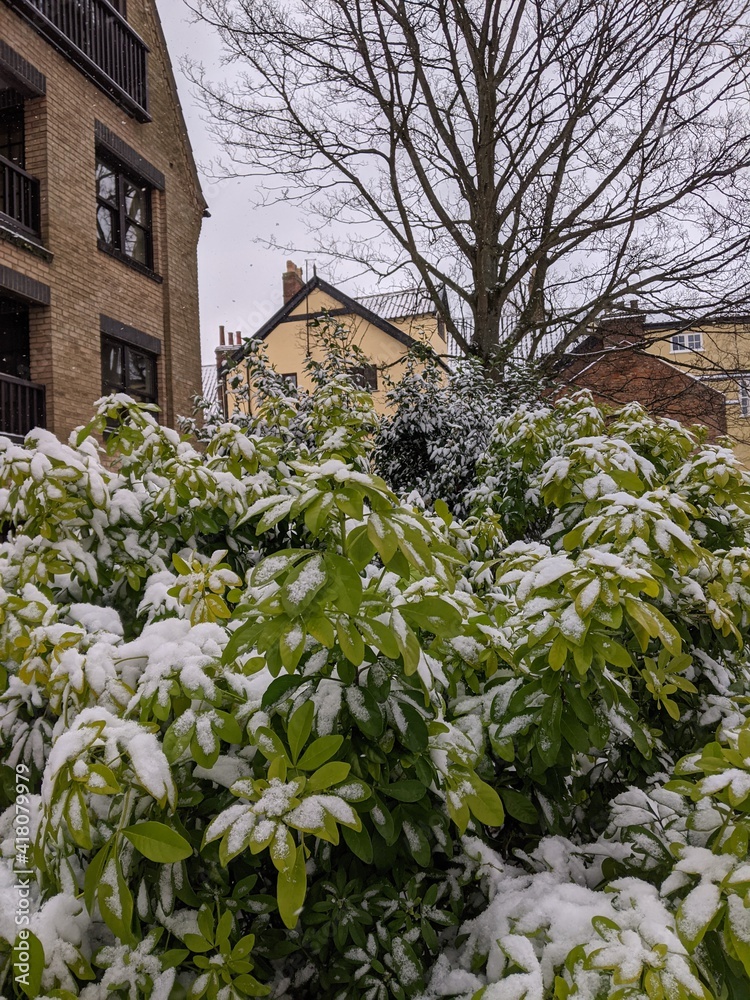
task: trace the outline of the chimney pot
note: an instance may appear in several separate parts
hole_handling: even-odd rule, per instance
[[[219,342],[220,346],[225,346],[225,327],[222,325],[220,325],[219,330]]]

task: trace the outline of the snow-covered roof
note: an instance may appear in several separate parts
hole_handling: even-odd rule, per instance
[[[390,320],[435,313],[436,309],[430,297],[424,289],[414,288],[404,290],[356,297],[359,303],[383,319]]]
[[[205,399],[218,406],[219,400],[217,364],[211,364],[209,365],[203,365],[201,370],[202,374],[202,393]]]

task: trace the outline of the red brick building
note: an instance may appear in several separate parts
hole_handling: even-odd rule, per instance
[[[708,429],[711,441],[727,433],[726,395],[693,374],[652,353],[647,353],[648,340],[642,316],[634,315],[605,320],[595,334],[588,337],[563,359],[556,373],[556,380],[567,392],[585,388],[591,391],[596,402],[616,406],[635,401],[640,403],[653,415],[677,420],[687,425],[702,424]]]
[[[92,402],[108,391],[124,391],[140,399],[159,403],[165,423],[191,411],[191,396],[201,388],[196,249],[205,205],[187,135],[155,0],[0,0],[0,433],[21,434],[40,422],[62,436],[90,416]]]

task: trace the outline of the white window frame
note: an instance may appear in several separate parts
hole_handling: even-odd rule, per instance
[[[739,380],[738,386],[738,401],[741,417],[750,417],[750,377]]]
[[[670,339],[670,349],[672,353],[698,352],[703,351],[702,333],[698,332],[684,332],[677,334],[673,334]]]

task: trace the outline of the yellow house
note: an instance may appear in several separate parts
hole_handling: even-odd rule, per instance
[[[709,384],[725,396],[727,434],[744,464],[750,467],[750,316],[739,315],[696,322],[690,326],[678,326],[672,321],[644,323],[648,351],[659,356],[674,366]]]
[[[438,356],[446,355],[445,329],[434,305],[423,291],[416,289],[372,295],[354,299],[316,275],[305,284],[301,270],[291,261],[287,261],[287,268],[283,276],[284,305],[252,337],[265,343],[268,358],[277,371],[296,385],[309,390],[314,388],[305,370],[307,359],[322,360],[323,355],[315,321],[328,314],[350,330],[352,342],[359,346],[369,362],[359,372],[362,383],[372,390],[376,409],[382,413],[386,408],[386,388],[382,375],[386,370],[392,380],[398,381],[401,362],[411,346],[418,342],[429,344]],[[217,367],[223,372],[223,362],[231,360],[241,369],[241,360],[248,346],[239,349],[239,333],[235,344],[230,333],[230,343],[217,347]]]

